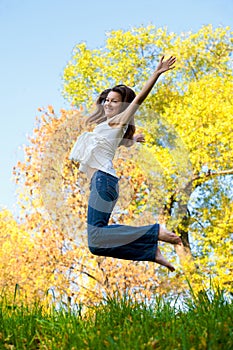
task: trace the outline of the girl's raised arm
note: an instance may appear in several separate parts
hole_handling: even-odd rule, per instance
[[[139,93],[125,110],[121,113],[115,117],[113,117],[109,124],[111,126],[118,124],[124,125],[128,124],[130,120],[139,107],[143,102],[146,98],[150,92],[160,76],[162,74],[167,71],[172,69],[175,68],[174,63],[175,65],[176,58],[172,56],[168,59],[164,61],[164,56],[162,56],[156,69],[152,75],[148,80],[142,89]]]

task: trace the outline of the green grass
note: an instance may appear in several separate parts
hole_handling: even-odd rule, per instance
[[[11,307],[3,297],[0,302],[0,349],[57,349],[62,350],[91,349],[95,350],[114,349],[120,350],[149,349],[165,350],[188,349],[228,350],[233,349],[233,326],[232,302],[221,291],[199,294],[198,298],[193,296],[182,302],[178,299],[175,303],[158,297],[152,306],[117,297],[108,299],[84,312],[80,306],[75,311],[57,310],[53,309],[49,312],[44,312],[43,307],[37,304],[30,307],[24,305]]]

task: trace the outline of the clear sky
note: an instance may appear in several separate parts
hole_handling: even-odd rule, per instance
[[[169,31],[177,33],[189,31],[196,32],[203,25],[211,24],[215,27],[220,26],[230,26],[233,30],[233,0],[136,0],[22,0],[0,0],[0,100],[1,104],[0,109],[1,126],[0,131],[0,164],[1,168],[0,195],[0,206],[15,211],[14,205],[16,201],[14,184],[12,180],[12,168],[23,155],[21,146],[27,142],[27,135],[32,134],[38,107],[53,105],[57,114],[62,107],[69,108],[68,104],[64,101],[61,95],[63,69],[70,58],[74,45],[85,41],[90,48],[100,47],[104,46],[106,32],[120,29],[127,30],[133,27],[145,26],[151,23],[157,27],[167,27]]]

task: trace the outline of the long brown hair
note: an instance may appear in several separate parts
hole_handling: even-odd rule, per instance
[[[92,125],[93,124],[99,124],[107,120],[107,119],[104,113],[104,104],[106,99],[108,95],[111,91],[119,93],[121,96],[122,101],[121,108],[120,112],[121,112],[126,109],[128,105],[132,102],[136,95],[134,91],[130,88],[124,84],[120,84],[108,89],[104,90],[99,96],[96,102],[96,109],[94,113],[89,116],[86,122],[86,124]],[[119,144],[127,144],[127,140],[132,140],[136,129],[135,126],[134,122],[134,118],[132,116],[132,119],[129,124],[125,133],[122,142]]]

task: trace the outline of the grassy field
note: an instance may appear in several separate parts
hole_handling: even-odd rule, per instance
[[[222,350],[233,350],[233,310],[232,303],[222,292],[202,293],[197,298],[191,297],[184,301],[178,300],[174,302],[165,301],[161,298],[157,298],[155,302],[149,306],[144,304],[131,301],[126,298],[110,298],[84,312],[82,307],[77,307],[76,311],[56,310],[45,311],[43,307],[37,304],[31,307],[24,305],[14,307],[9,305],[3,296],[0,303],[0,349],[57,349],[62,350],[91,349],[95,350],[112,349],[122,350],[147,349],[168,350],[185,349],[194,350],[199,349]]]

